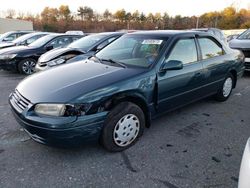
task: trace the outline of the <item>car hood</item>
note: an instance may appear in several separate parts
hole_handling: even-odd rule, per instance
[[[5,48],[0,50],[0,54],[13,54],[27,51],[34,50],[36,49],[31,47],[25,46],[12,46],[14,47]]]
[[[44,54],[40,57],[39,62],[43,62],[42,63],[50,61],[59,57],[59,56],[64,54],[65,53],[73,51],[72,52],[78,51],[76,52],[84,53],[81,49],[73,48],[63,47],[65,48],[57,48],[48,52]]]
[[[146,71],[146,69],[136,68],[126,68],[118,66],[112,66],[91,61],[92,60],[87,60],[69,64],[63,65],[46,71],[37,73],[28,77],[21,82],[16,88],[20,93],[22,95],[33,103],[33,104],[46,102],[53,103],[65,103],[76,100],[79,100],[80,97],[93,91],[104,88],[123,80],[128,79],[134,76]]]
[[[11,42],[6,43],[8,42],[4,43],[0,43],[0,49],[2,48],[11,47],[9,46],[14,46],[15,44]]]
[[[240,39],[241,40],[237,39],[232,39],[234,40],[229,41],[229,44],[230,48],[241,49],[250,49],[250,40],[246,40]]]

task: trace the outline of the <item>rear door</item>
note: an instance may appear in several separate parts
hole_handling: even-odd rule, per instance
[[[201,88],[204,83],[203,70],[203,66],[198,57],[198,48],[197,43],[195,37],[190,37],[186,38],[180,38],[176,40],[169,55],[167,55],[166,61],[174,60],[183,61],[183,69],[179,70],[171,70],[161,73],[160,71],[158,74],[158,108],[160,112],[176,108],[191,102],[201,97],[202,97],[203,93]]]
[[[205,82],[204,89],[208,92],[212,93],[218,90],[223,81],[224,80],[228,70],[231,65],[227,60],[225,51],[224,51],[223,47],[215,38],[208,36],[200,36],[199,38],[198,36],[198,41],[201,51],[201,55],[202,61],[204,68],[204,72]]]

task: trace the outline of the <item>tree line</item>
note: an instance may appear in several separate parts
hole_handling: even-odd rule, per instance
[[[34,28],[35,30],[55,32],[64,32],[68,30],[82,30],[85,32],[94,32],[113,31],[125,29],[135,30],[168,29],[189,29],[197,27],[216,27],[222,29],[245,29],[250,28],[250,9],[242,9],[238,10],[232,6],[228,7],[221,11],[207,12],[198,17],[194,16],[189,17],[180,15],[170,16],[167,12],[163,13],[154,13],[145,14],[137,10],[134,12],[127,12],[124,8],[113,13],[107,9],[102,13],[95,12],[91,7],[85,6],[80,6],[77,10],[77,12],[72,12],[68,5],[62,5],[58,8],[45,7],[41,13],[36,15],[30,14],[25,14],[21,12],[17,13],[13,10],[8,10],[4,13],[4,17],[9,18],[15,18],[23,20],[28,20],[33,22]]]

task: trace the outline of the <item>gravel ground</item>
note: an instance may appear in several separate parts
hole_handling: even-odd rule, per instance
[[[142,138],[132,148],[120,153],[108,153],[97,144],[88,145],[73,149],[62,149],[45,146],[32,141],[15,121],[10,111],[7,99],[9,94],[23,77],[17,74],[0,71],[0,187],[6,188],[11,187],[100,187],[145,187],[190,188],[232,188],[237,187],[239,169],[242,155],[247,139],[250,135],[250,118],[249,114],[250,98],[250,77],[249,73],[239,80],[236,88],[227,102],[219,103],[209,98],[195,103],[167,114],[153,121],[151,128],[146,130]]]

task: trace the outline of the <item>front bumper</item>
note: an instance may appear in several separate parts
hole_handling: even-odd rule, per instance
[[[10,60],[0,60],[0,69],[7,70],[11,70],[16,71],[17,69],[17,61],[14,59]]]
[[[9,101],[13,114],[17,121],[24,129],[28,133],[32,139],[40,143],[48,145],[67,146],[84,144],[85,143],[96,141],[98,140],[105,120],[108,112],[102,112],[91,115],[87,115],[79,117],[58,117],[60,118],[52,117],[40,117],[33,113],[34,112],[29,112],[25,110],[21,113],[17,111],[15,106],[11,100]]]
[[[249,188],[250,186],[250,137],[249,140],[247,142],[244,152],[243,157],[241,163],[240,173],[239,176],[239,181],[238,188]]]

